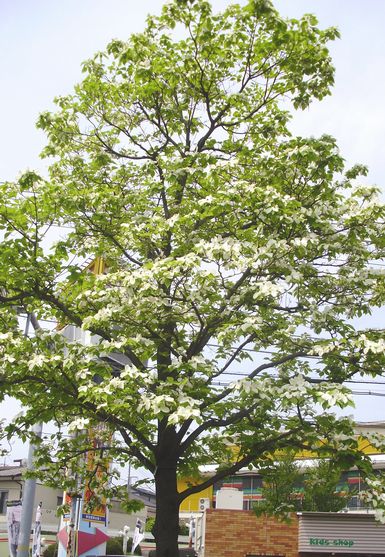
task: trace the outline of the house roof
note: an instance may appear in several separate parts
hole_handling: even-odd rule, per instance
[[[156,502],[155,504],[156,498],[155,493],[151,489],[140,486],[138,487],[131,486],[131,497],[142,502],[146,507],[151,508],[155,508]],[[26,466],[0,466],[0,479],[7,480],[23,481],[23,473],[27,470]]]
[[[140,501],[148,507],[152,507],[155,508],[156,504],[156,495],[152,490],[141,487],[137,487],[131,486],[130,488],[131,496],[132,498]]]
[[[24,472],[26,471],[26,467],[20,466],[0,466],[0,477],[10,477],[14,478],[17,477],[21,477]]]

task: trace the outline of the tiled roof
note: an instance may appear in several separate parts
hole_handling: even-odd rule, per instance
[[[11,477],[20,476],[25,472],[26,468],[21,466],[1,466],[0,469],[0,477]]]

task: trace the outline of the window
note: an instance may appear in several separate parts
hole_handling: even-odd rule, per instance
[[[0,514],[6,514],[6,503],[8,499],[8,491],[4,491],[0,490]]]

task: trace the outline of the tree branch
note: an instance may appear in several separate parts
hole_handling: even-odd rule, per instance
[[[191,486],[183,491],[179,493],[179,502],[182,502],[188,496],[201,491],[209,487],[218,481],[234,474],[255,460],[259,456],[273,449],[282,448],[286,446],[301,448],[303,447],[302,443],[297,442],[293,439],[291,437],[298,433],[302,429],[299,427],[283,433],[266,441],[256,444],[250,448],[249,453],[235,463],[225,468],[222,468],[212,476],[206,480],[195,486]],[[285,441],[285,443],[281,443],[281,441]]]

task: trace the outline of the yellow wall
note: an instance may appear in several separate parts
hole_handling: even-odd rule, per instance
[[[364,437],[358,436],[358,449],[367,455],[371,455],[382,454],[380,450],[371,445],[369,441]],[[304,450],[296,454],[297,458],[301,459],[305,458],[306,459],[317,458],[316,454],[310,450]]]
[[[104,273],[106,268],[106,265],[104,259],[100,257],[96,257],[87,267],[87,271],[88,270],[96,275],[99,275]]]
[[[368,440],[364,438],[360,437],[359,436],[358,442],[358,446],[359,448],[364,454],[371,455],[381,454],[380,450],[372,446]]]
[[[211,487],[205,489],[198,493],[189,496],[181,503],[180,508],[180,512],[199,512],[199,498],[209,498],[212,502],[213,494],[213,486],[209,486]],[[195,485],[200,482],[194,482],[194,480],[188,479],[178,479],[177,485],[179,493],[192,485]]]
[[[183,501],[180,507],[180,512],[195,512],[199,511],[199,498],[209,498],[211,503],[213,498],[213,486],[210,487],[188,497]],[[358,437],[358,444],[359,450],[368,455],[381,454],[379,450],[372,446],[365,437]],[[194,482],[192,479],[178,479],[177,485],[179,493],[191,485],[195,485],[199,483],[199,481]],[[315,452],[304,450],[297,454],[297,459],[307,459],[316,458]]]

